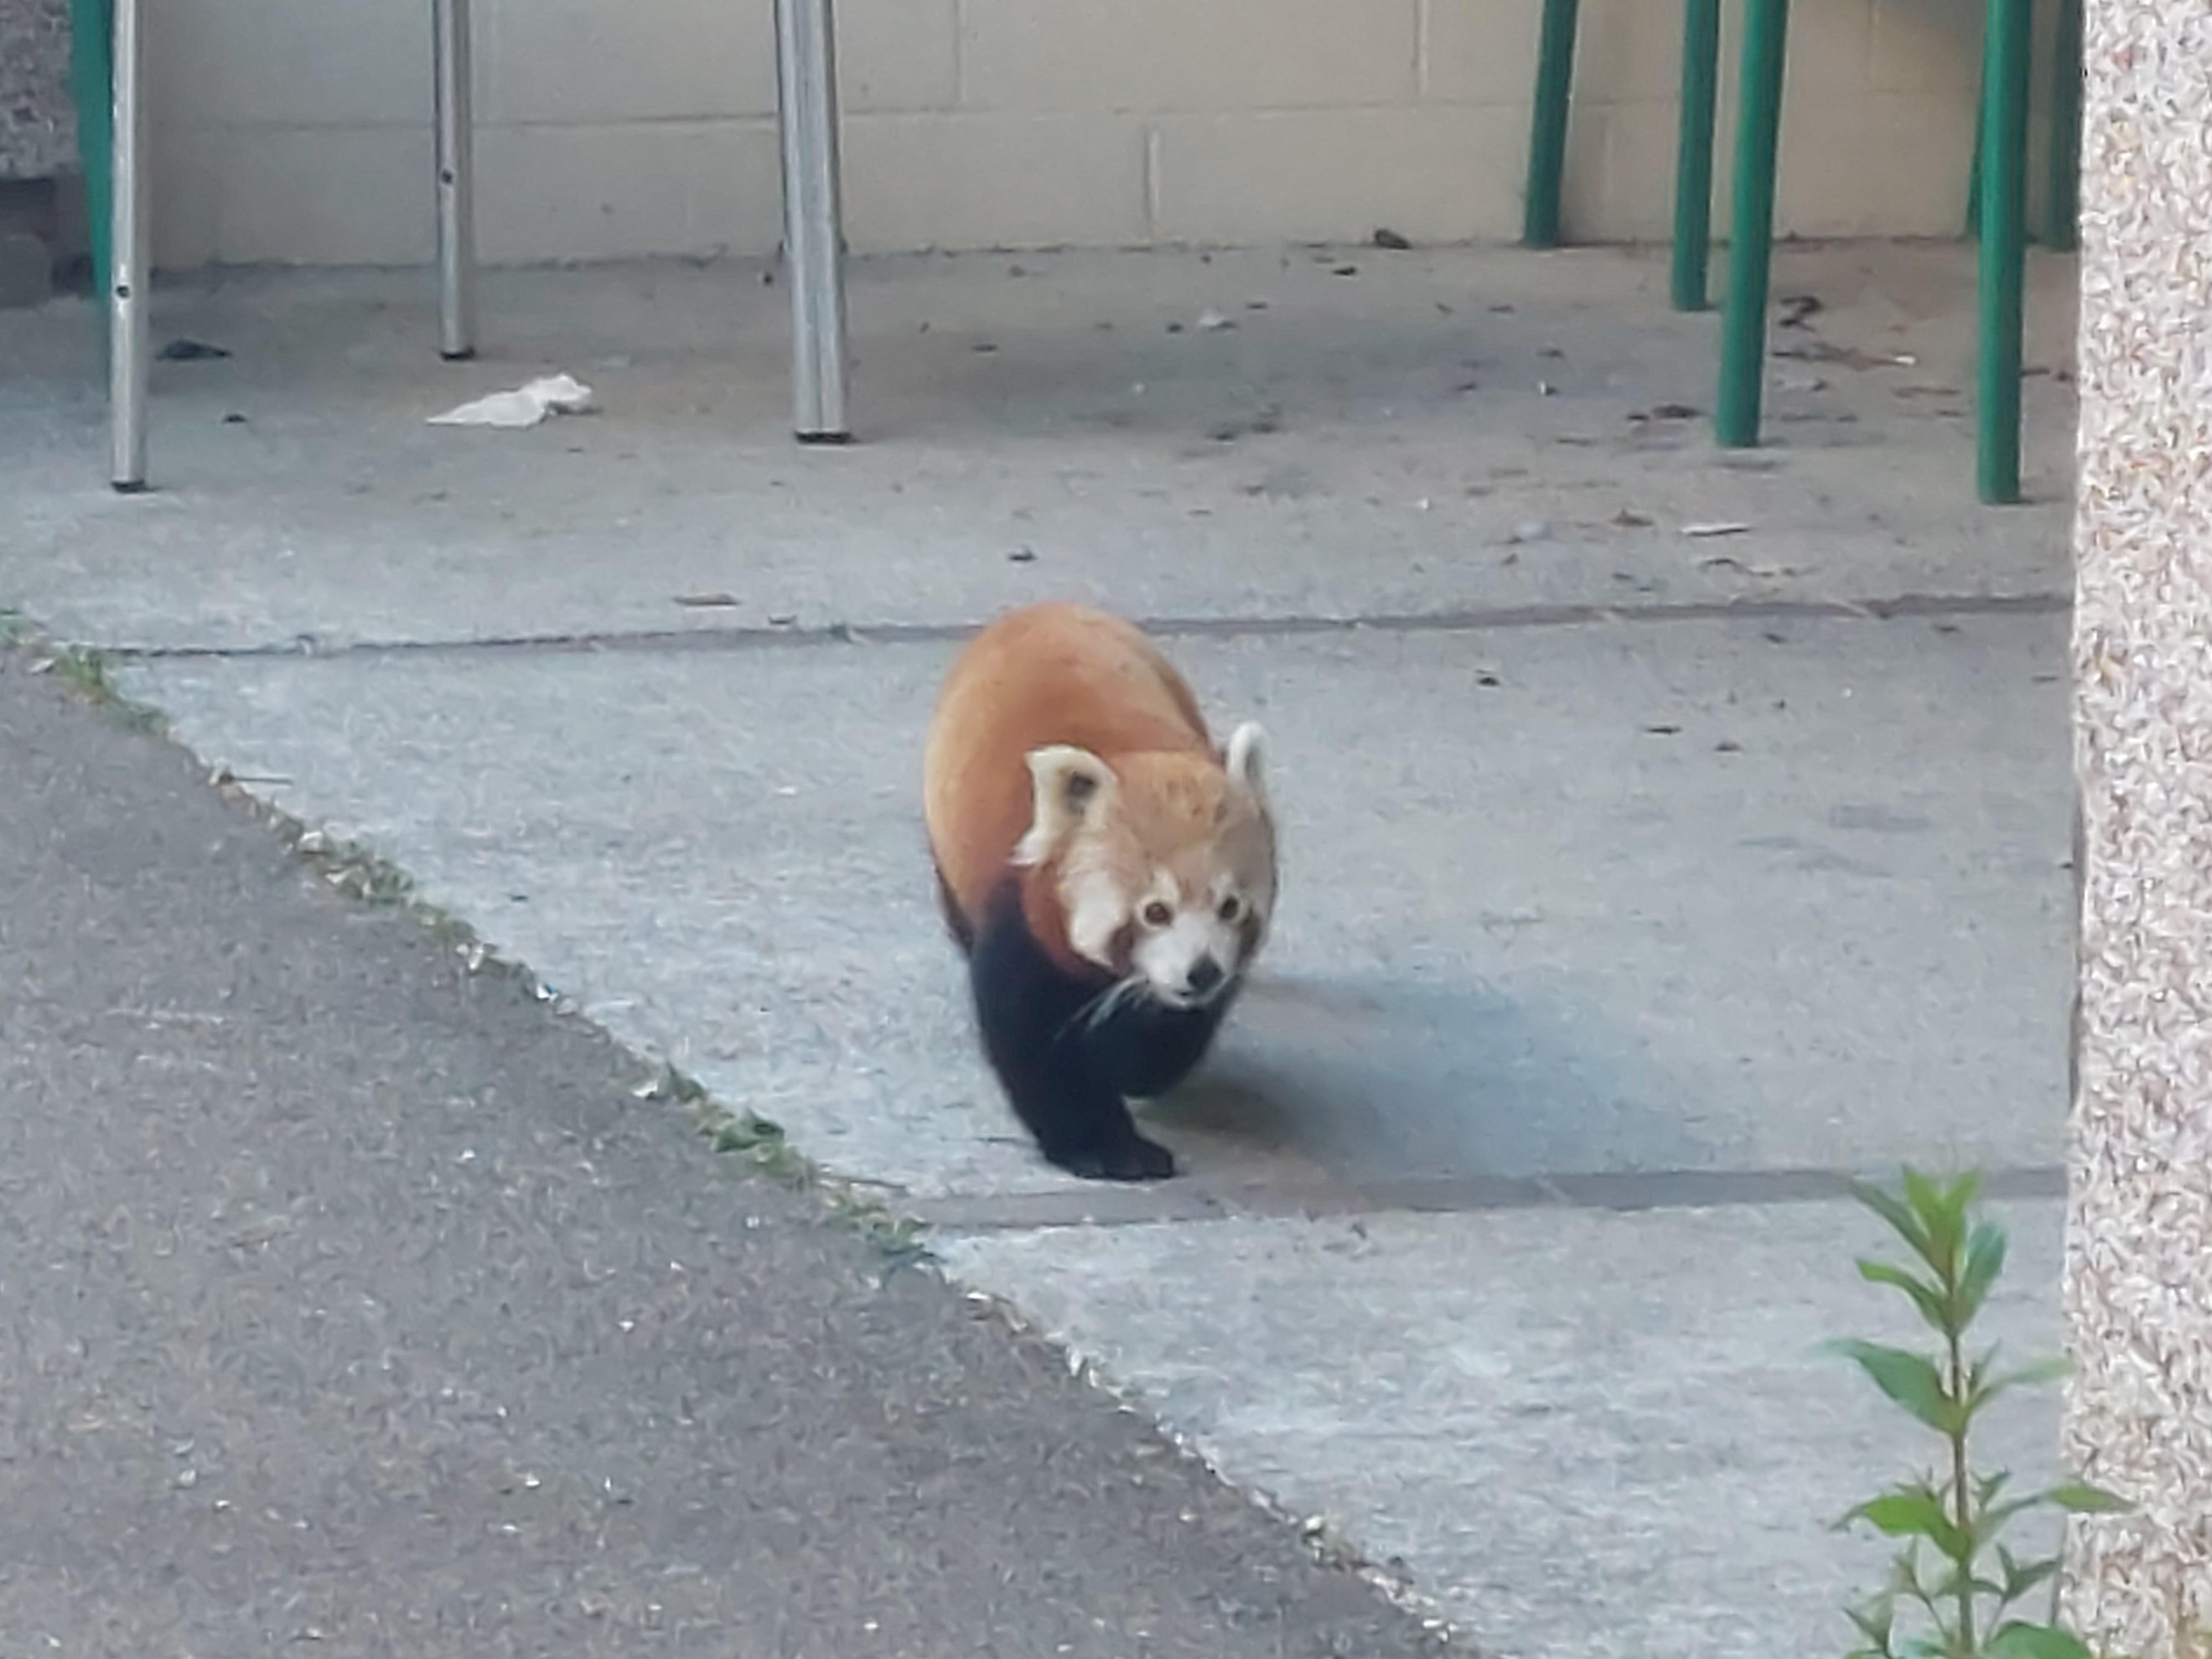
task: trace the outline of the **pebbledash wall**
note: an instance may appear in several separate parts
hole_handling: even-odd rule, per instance
[[[1539,0],[838,0],[849,236],[858,250],[1361,238],[1382,225],[1421,240],[1504,240],[1517,235]],[[476,0],[480,240],[488,261],[515,262],[772,249],[779,234],[770,0]],[[159,260],[171,268],[215,262],[410,263],[432,253],[429,8],[425,0],[168,0],[148,9]],[[1779,216],[1782,230],[1809,236],[1953,234],[1960,227],[1972,143],[1981,0],[1801,0],[1793,7]],[[1680,0],[1583,0],[1568,188],[1571,234],[1592,241],[1663,237],[1669,210]],[[1728,6],[1723,120],[1741,7]]]

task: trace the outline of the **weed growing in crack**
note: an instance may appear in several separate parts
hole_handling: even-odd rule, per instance
[[[834,1219],[859,1235],[897,1267],[920,1260],[926,1253],[921,1224],[897,1215],[824,1173],[790,1144],[781,1124],[749,1111],[732,1111],[718,1104],[696,1079],[673,1064],[664,1063],[652,1077],[632,1091],[637,1099],[667,1099],[686,1107],[716,1153],[741,1158],[754,1169],[791,1189],[810,1194],[823,1204]]]
[[[118,696],[110,678],[105,659],[97,650],[81,645],[68,645],[44,660],[39,666],[45,672],[52,672],[94,702],[103,704],[113,702]]]
[[[94,647],[78,644],[56,645],[48,641],[16,612],[0,611],[0,648],[24,649],[33,653],[28,672],[57,677],[92,705],[119,720],[126,729],[157,735],[166,734],[167,722],[156,709],[124,696],[114,685],[106,656]]]
[[[1852,1339],[1828,1346],[1855,1362],[1884,1395],[1943,1441],[1942,1467],[1935,1473],[1898,1484],[1850,1510],[1837,1526],[1864,1522],[1886,1536],[1905,1540],[1884,1588],[1848,1613],[1863,1639],[1849,1659],[2096,1659],[2086,1645],[2057,1625],[2057,1556],[2019,1559],[1997,1538],[2008,1522],[2038,1508],[2070,1513],[2113,1512],[2125,1506],[2109,1492],[2075,1481],[2026,1496],[2008,1496],[2009,1474],[1977,1472],[1971,1460],[1969,1434],[1990,1404],[2011,1389],[2063,1376],[2063,1361],[2049,1361],[1998,1373],[1994,1347],[1970,1358],[1966,1336],[2004,1265],[2008,1240],[2002,1227],[1973,1213],[1980,1178],[1971,1173],[1943,1185],[1907,1168],[1901,1196],[1856,1182],[1854,1194],[1896,1231],[1926,1272],[1863,1258],[1856,1263],[1863,1279],[1900,1291],[1940,1340],[1935,1357]],[[2051,1586],[2051,1620],[2038,1624],[2009,1615],[2019,1602],[2046,1583]],[[1926,1631],[1908,1636],[1898,1628],[1901,1611]]]
[[[314,867],[328,884],[349,896],[372,905],[408,907],[427,925],[441,924],[449,933],[474,934],[445,912],[416,898],[414,880],[394,865],[356,843],[336,841],[320,830],[304,830],[291,840],[291,850]]]

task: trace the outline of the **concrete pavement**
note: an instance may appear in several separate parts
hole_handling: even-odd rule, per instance
[[[1180,653],[1216,707],[1255,709],[1270,725],[1290,876],[1267,967],[1207,1074],[1152,1116],[1193,1173],[1162,1188],[1101,1191],[1036,1161],[978,1064],[912,824],[921,720],[950,647],[928,644],[178,662],[127,670],[122,683],[167,712],[183,739],[301,818],[379,848],[627,1042],[678,1059],[718,1097],[775,1118],[803,1151],[932,1225],[931,1245],[957,1274],[1070,1344],[1236,1479],[1404,1570],[1413,1589],[1492,1651],[1532,1656],[1817,1652],[1875,1556],[1822,1524],[1924,1449],[1814,1344],[1829,1335],[1912,1330],[1856,1278],[1852,1253],[1881,1243],[1849,1205],[1807,1201],[1804,1172],[1984,1166],[2023,1198],[2019,1283],[1990,1322],[2009,1342],[2053,1346],[2066,934],[2058,617],[2033,613],[1881,622],[1619,623],[1591,629],[1182,641]],[[2051,1400],[2024,1401],[2006,1449],[2025,1469],[2048,1465]]]
[[[1216,709],[1255,711],[1267,725],[1289,874],[1266,974],[1226,1030],[1212,1079],[1179,1110],[1200,1177],[1385,1182],[1416,1177],[1855,1167],[1904,1158],[1997,1166],[2055,1163],[2066,997],[2063,688],[2051,681],[2063,620],[2048,612],[1893,621],[1622,622],[1585,628],[1179,641],[1177,653]],[[303,819],[378,848],[627,1040],[675,1056],[722,1098],[751,1103],[830,1161],[933,1201],[1095,1191],[1039,1164],[975,1069],[963,1000],[914,830],[922,726],[952,645],[823,641],[774,647],[179,661],[128,667],[121,683],[167,713],[183,739]]]
[[[682,1062],[720,1099],[782,1122],[800,1150],[929,1228],[946,1268],[1067,1346],[1238,1483],[1331,1529],[1499,1655],[1682,1657],[1825,1651],[1881,1554],[1825,1523],[1925,1449],[1813,1341],[1913,1332],[1850,1265],[1878,1236],[1832,1194],[1842,1170],[1975,1163],[1998,1174],[2019,1249],[1991,1333],[2027,1350],[2053,1346],[2067,940],[2063,345],[2040,292],[2030,438],[2043,500],[2005,514],[1972,507],[1954,251],[1791,251],[1783,279],[1828,301],[1811,339],[1775,367],[1778,446],[1715,458],[1680,409],[1705,399],[1711,321],[1665,313],[1647,260],[1442,253],[1414,257],[1155,256],[876,265],[862,277],[862,386],[885,425],[849,455],[797,455],[780,437],[773,335],[721,273],[516,274],[504,280],[513,356],[453,374],[423,364],[398,277],[248,281],[174,298],[173,327],[241,343],[240,358],[168,388],[177,483],[136,514],[56,473],[86,447],[66,349],[0,416],[31,510],[0,585],[63,634],[130,648],[115,673],[203,757],[300,818],[366,842],[629,1046]],[[1033,592],[1086,593],[1166,621],[1210,708],[1268,721],[1289,860],[1280,932],[1216,1066],[1157,1120],[1193,1172],[1161,1190],[1101,1192],[1032,1158],[977,1064],[922,863],[914,786],[925,705],[963,623]],[[601,354],[607,413],[520,434],[426,437],[418,415],[537,367],[588,368]],[[2050,1462],[2055,1401],[2021,1401],[1995,1450],[2027,1473]],[[1218,331],[1190,322],[1226,293],[1267,301]]]
[[[2030,263],[2026,509],[1992,514],[1972,501],[1972,265],[1957,247],[1780,249],[1775,289],[1824,301],[1812,327],[1777,331],[1766,448],[1726,455],[1711,447],[1716,319],[1668,311],[1664,251],[1316,250],[891,258],[854,266],[854,447],[801,451],[787,438],[787,299],[747,263],[486,272],[483,352],[462,366],[440,362],[429,273],[226,271],[155,293],[155,328],[233,355],[155,366],[152,496],[120,501],[104,485],[100,339],[72,305],[0,319],[0,495],[18,516],[5,550],[6,599],[65,635],[112,645],[235,650],[549,636],[962,623],[1030,596],[1075,593],[1147,616],[1340,618],[1516,607],[2053,592],[2065,584],[2073,296],[2064,261]],[[605,407],[523,434],[427,426],[441,409],[555,369],[578,374]]]

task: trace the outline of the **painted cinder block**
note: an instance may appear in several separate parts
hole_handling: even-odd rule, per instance
[[[1518,234],[1539,0],[839,0],[838,25],[850,240],[857,249],[1357,238],[1383,222],[1421,240],[1510,239]],[[771,250],[779,238],[772,0],[475,0],[481,252],[489,262]],[[158,258],[173,266],[221,258],[392,263],[428,258],[431,248],[429,7],[374,0],[170,0],[149,14]],[[1924,234],[1955,230],[1971,151],[1979,0],[1800,0],[1793,6],[1778,225],[1787,234]],[[1568,233],[1581,240],[1662,238],[1670,225],[1680,18],[1679,0],[1583,0],[1565,191]],[[1741,7],[1725,7],[1716,228],[1727,202]]]

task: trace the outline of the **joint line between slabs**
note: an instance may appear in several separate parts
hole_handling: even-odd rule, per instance
[[[1286,638],[1332,635],[1474,633],[1612,623],[1644,625],[1701,622],[1803,620],[1876,622],[1965,616],[2058,615],[2071,610],[2070,594],[2032,592],[2014,595],[1905,594],[1855,599],[1698,600],[1643,605],[1557,603],[1422,613],[1376,613],[1343,617],[1285,615],[1246,617],[1133,617],[1157,636],[1210,639]],[[121,665],[193,661],[337,660],[350,658],[457,658],[517,654],[720,652],[837,646],[941,644],[960,641],[977,632],[981,623],[890,623],[876,625],[839,623],[805,628],[755,624],[621,632],[527,635],[455,640],[365,641],[319,649],[313,643],[232,647],[182,645],[100,647],[103,656]]]
[[[1694,1209],[1752,1209],[1846,1200],[1854,1179],[1884,1184],[1886,1175],[1837,1169],[1543,1174],[1531,1176],[1423,1177],[1238,1186],[1197,1181],[1177,1187],[1006,1194],[914,1200],[899,1207],[925,1225],[946,1232],[993,1234],[1079,1227],[1095,1229],[1256,1219],[1358,1218],[1390,1214],[1465,1214],[1529,1210],[1620,1214]],[[2062,1199],[2066,1195],[2066,1172],[2059,1166],[2030,1165],[1992,1169],[1984,1171],[1980,1196],[1996,1201]]]

